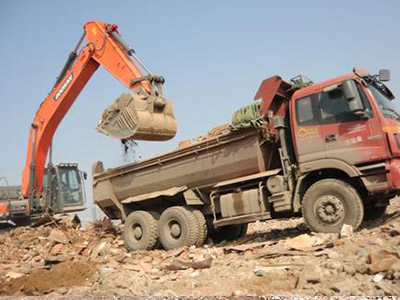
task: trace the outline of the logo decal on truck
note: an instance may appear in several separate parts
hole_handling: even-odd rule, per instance
[[[298,131],[298,136],[302,138],[307,136],[314,135],[318,134],[318,128],[300,128]]]
[[[58,91],[55,95],[54,97],[54,101],[56,101],[60,98],[64,91],[65,91],[72,81],[73,77],[73,73],[72,72],[64,82]]]
[[[365,131],[367,130],[365,129],[367,129],[365,124],[357,124],[349,126],[348,131],[349,134],[353,134],[358,133]]]

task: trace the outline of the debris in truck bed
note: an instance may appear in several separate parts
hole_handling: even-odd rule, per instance
[[[233,242],[222,242],[214,245],[210,239],[202,248],[188,247],[167,251],[161,250],[128,252],[124,247],[120,235],[119,226],[115,226],[107,219],[83,228],[71,221],[71,217],[56,217],[54,222],[48,222],[37,227],[22,227],[0,231],[0,295],[91,295],[95,296],[114,295],[120,296],[133,295],[153,295],[157,296],[180,295],[202,296],[223,295],[257,295],[274,294],[299,295],[400,295],[400,227],[399,200],[394,200],[387,213],[381,220],[364,222],[360,230],[345,238],[340,238],[338,234],[315,234],[310,232],[301,218],[281,219],[250,224],[247,235]]]

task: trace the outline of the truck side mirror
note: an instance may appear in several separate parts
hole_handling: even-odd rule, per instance
[[[379,80],[382,82],[390,81],[390,70],[386,69],[380,69],[379,72]]]
[[[350,111],[354,113],[358,113],[364,111],[364,108],[360,97],[357,88],[356,84],[354,80],[347,80],[342,83],[342,90],[345,97],[348,101],[349,103],[349,107]]]

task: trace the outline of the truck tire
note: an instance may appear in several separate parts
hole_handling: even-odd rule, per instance
[[[126,247],[130,250],[149,250],[154,249],[158,241],[158,222],[156,218],[156,215],[146,211],[134,211],[126,218],[122,235]]]
[[[168,250],[178,248],[185,246],[191,246],[196,244],[198,240],[199,234],[199,227],[198,222],[195,216],[191,211],[184,207],[179,206],[175,206],[167,209],[162,213],[159,222],[159,233],[160,241],[164,249]]]
[[[197,241],[195,245],[197,246],[195,247],[199,247],[203,245],[207,237],[208,233],[206,219],[202,212],[199,210],[194,209],[192,212],[196,218],[199,228],[199,232]]]
[[[339,232],[344,224],[351,225],[354,231],[359,227],[363,219],[364,212],[363,203],[357,191],[349,184],[337,179],[324,179],[315,183],[309,187],[303,199],[302,206],[303,217],[311,230],[316,232],[331,233],[335,233]]]
[[[30,218],[29,217],[25,218],[17,218],[12,220],[12,222],[16,225],[14,226],[20,227],[24,227],[31,226],[33,222],[34,221]]]
[[[365,208],[364,213],[364,220],[375,220],[380,218],[385,214],[387,207],[387,205],[383,205],[385,206],[381,206],[375,207],[377,206],[371,207],[369,207]]]
[[[229,225],[218,228],[209,233],[210,237],[213,241],[218,243],[224,241],[222,240],[232,241],[244,236],[247,232],[248,224],[240,224],[238,225]]]

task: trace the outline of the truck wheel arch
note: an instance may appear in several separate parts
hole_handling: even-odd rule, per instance
[[[293,202],[293,206],[294,212],[300,212],[301,208],[302,202],[303,197],[308,188],[314,183],[320,180],[328,178],[347,179],[351,185],[358,189],[363,185],[359,181],[357,177],[360,175],[358,171],[354,170],[355,169],[341,161],[340,160],[341,164],[336,165],[329,168],[325,168],[326,165],[319,165],[319,167],[307,173],[300,177],[297,183]],[[345,165],[348,167],[342,168],[339,167]],[[329,160],[332,161],[337,161],[339,160]]]
[[[329,170],[327,169],[338,170],[344,173],[349,177],[356,177],[362,175],[358,169],[350,165],[343,161],[335,159],[323,159],[321,160],[313,161],[300,164],[299,167],[300,172],[304,174],[316,171]]]

